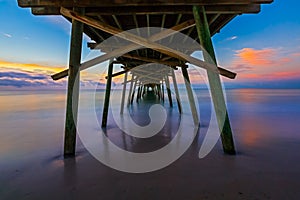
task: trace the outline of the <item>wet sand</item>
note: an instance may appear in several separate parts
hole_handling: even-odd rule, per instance
[[[28,96],[25,92],[19,95],[13,94],[1,94],[1,102],[0,189],[0,199],[149,199],[300,199],[300,150],[300,90],[227,90],[228,107],[238,154],[234,156],[224,155],[219,141],[211,153],[203,159],[198,158],[199,150],[209,122],[208,112],[203,108],[202,125],[194,142],[184,155],[171,165],[158,171],[142,174],[131,174],[117,171],[102,164],[90,155],[78,138],[76,158],[63,159],[62,155],[64,122],[64,92],[44,93],[38,93]],[[120,146],[125,146],[133,151],[147,151],[154,146],[128,138],[118,137],[111,125],[107,131],[110,139]],[[152,138],[153,144],[158,148],[169,142],[173,137],[165,132]],[[173,120],[168,126],[176,128],[176,112],[172,112]]]

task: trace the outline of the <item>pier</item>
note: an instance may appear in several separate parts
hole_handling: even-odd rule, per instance
[[[136,93],[136,101],[140,101],[144,92],[151,88],[161,100],[168,101],[170,106],[177,103],[180,112],[182,112],[174,70],[180,70],[184,78],[191,111],[193,115],[194,125],[200,125],[194,99],[189,82],[188,63],[206,69],[213,103],[219,127],[224,152],[231,155],[236,153],[230,121],[221,84],[220,75],[233,80],[236,76],[236,73],[218,66],[211,37],[220,31],[228,23],[237,16],[243,14],[260,12],[261,4],[272,2],[274,0],[238,0],[234,1],[224,0],[160,0],[156,1],[142,0],[90,0],[84,1],[62,0],[18,0],[19,7],[29,7],[34,15],[61,15],[72,23],[71,43],[68,69],[52,75],[53,81],[68,77],[68,86],[65,129],[64,156],[74,156],[76,147],[76,130],[79,92],[80,72],[105,61],[109,60],[108,71],[106,79],[106,89],[102,119],[102,127],[106,128],[107,124],[111,87],[114,77],[124,74],[123,90],[120,114],[126,109],[126,103],[132,104]],[[82,42],[83,33],[96,42],[86,44],[93,50],[99,50],[106,53],[84,63],[81,62]],[[168,44],[174,43],[176,37],[174,35],[179,32],[195,41],[200,46],[186,46],[186,39],[180,41],[175,43],[183,49],[171,48]],[[149,33],[147,38],[140,33],[134,34],[128,30],[134,29],[149,28],[152,27],[161,28],[160,32],[153,34]],[[190,56],[196,50],[202,50],[203,60]],[[117,63],[122,65],[122,70],[114,75],[113,70]],[[170,86],[172,82],[177,102],[172,101]],[[105,41],[112,36],[116,36],[115,43],[106,44]],[[125,93],[127,83],[130,87],[129,94]],[[163,96],[165,89],[168,97]],[[122,41],[128,42],[123,45]],[[162,65],[169,68],[163,68]]]

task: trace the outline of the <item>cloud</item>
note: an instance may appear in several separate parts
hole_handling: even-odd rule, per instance
[[[50,77],[46,75],[42,74],[35,73],[22,71],[3,71],[6,69],[1,69],[0,74],[0,86],[11,86],[19,88],[26,87],[31,87],[50,86],[63,86],[62,82],[56,82],[52,81]]]
[[[3,35],[4,36],[8,38],[12,38],[12,35],[7,33],[2,33]]]
[[[0,61],[0,87],[9,87],[7,86],[18,88],[29,87],[38,89],[39,88],[58,88],[65,89],[66,87],[67,79],[62,79],[58,81],[53,81],[50,76],[55,73],[62,71],[65,67],[50,66],[46,66],[37,64],[21,63],[10,62],[6,61]],[[95,86],[103,86],[103,83],[100,83],[100,77],[105,75],[101,75],[87,72],[81,72],[81,85],[86,88],[95,88]]]
[[[66,67],[58,66],[50,66],[42,65],[31,63],[19,63],[6,61],[0,60],[0,67],[3,69],[10,69],[14,70],[30,72],[34,72],[39,71],[40,73],[49,74],[58,72],[64,69]]]
[[[225,67],[238,73],[236,81],[241,82],[253,82],[257,81],[262,82],[270,81],[293,80],[300,80],[300,55],[299,50],[281,47],[277,48],[265,48],[261,49],[249,48],[245,48],[235,51],[234,57],[228,67]]]
[[[233,36],[228,38],[227,37],[226,41],[230,41],[234,40],[238,38],[237,36]]]
[[[258,49],[248,48],[244,48],[236,51],[234,60],[233,60],[231,69],[235,70],[238,72],[244,72],[248,70],[257,70],[264,68],[264,69],[277,67],[288,64],[292,61],[292,56],[283,54],[279,48],[270,48]]]
[[[43,80],[48,79],[48,77],[44,75],[38,74],[33,74],[22,72],[15,72],[10,71],[6,72],[0,72],[0,78],[6,77],[9,78],[17,78],[28,79],[39,80]]]
[[[269,66],[274,64],[275,62],[275,58],[276,54],[277,54],[275,49],[264,49],[258,50],[250,48],[243,48],[243,49],[236,51],[236,53],[235,55],[239,58],[239,62],[253,66]]]

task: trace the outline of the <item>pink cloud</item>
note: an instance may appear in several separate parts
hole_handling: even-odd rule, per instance
[[[237,50],[234,58],[229,68],[234,71],[238,73],[237,78],[238,81],[253,81],[257,80],[261,81],[266,80],[284,80],[296,78],[300,78],[299,60],[300,53],[281,48],[266,48],[262,49],[246,48],[242,48],[244,49]]]
[[[235,57],[236,56],[238,57],[235,61],[236,64],[252,66],[250,67],[269,67],[278,65],[292,61],[291,60],[291,59],[287,57],[280,57],[279,50],[277,49],[271,48],[259,49],[259,50],[251,48],[243,48],[243,49],[236,51]]]

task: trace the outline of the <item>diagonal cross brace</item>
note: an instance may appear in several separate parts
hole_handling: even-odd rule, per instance
[[[180,31],[195,25],[193,20],[188,21],[181,24],[173,27],[172,30],[168,29],[159,33],[154,35],[147,39],[142,38],[133,34],[126,32],[93,19],[64,8],[61,8],[61,13],[66,16],[79,21],[88,25],[109,33],[117,36],[124,39],[132,42],[137,44],[131,44],[119,49],[113,51],[104,55],[98,57],[84,63],[80,65],[80,70],[83,70],[105,61],[110,58],[122,55],[130,51],[135,50],[144,46],[145,47],[153,49],[167,55],[183,60],[190,62],[190,63],[203,68],[230,78],[235,78],[236,74],[212,64],[197,59],[168,47],[156,43],[154,42],[167,37],[176,33],[176,31]],[[68,75],[68,69],[51,76],[55,80],[57,80],[64,77]]]

